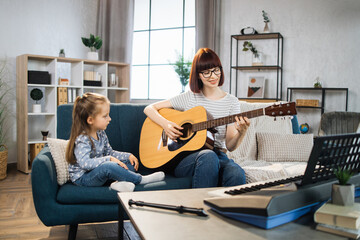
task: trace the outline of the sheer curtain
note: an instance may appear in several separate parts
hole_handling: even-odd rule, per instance
[[[98,6],[97,27],[97,34],[103,39],[103,45],[99,52],[99,59],[107,61],[123,62],[131,64],[132,56],[133,27],[134,21],[133,22],[134,7],[134,0],[99,0]]]
[[[219,47],[220,41],[220,10],[221,3],[220,5],[220,0],[196,0],[195,8],[196,14],[195,12],[196,18],[195,17],[196,31],[196,49],[207,47],[213,49],[219,56],[220,45]]]

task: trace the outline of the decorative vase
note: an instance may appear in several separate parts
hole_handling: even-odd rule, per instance
[[[340,185],[338,184],[333,184],[332,187],[332,194],[331,192],[332,199],[332,203],[338,205],[346,206],[350,206],[354,204],[355,194],[355,189],[353,184]]]
[[[87,55],[87,59],[92,60],[98,60],[99,59],[98,54],[98,52],[88,52]]]
[[[268,22],[265,22],[265,27],[264,25],[263,33],[269,33],[270,32],[268,24]]]
[[[47,141],[47,137],[49,133],[49,131],[47,130],[42,130],[41,133],[43,137],[43,141]]]
[[[263,65],[262,58],[262,53],[258,52],[257,54],[253,54],[252,57],[252,65],[255,66]]]
[[[41,104],[34,104],[32,105],[33,113],[41,113]]]

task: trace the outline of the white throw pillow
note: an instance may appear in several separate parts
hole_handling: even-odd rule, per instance
[[[240,145],[237,149],[227,155],[239,164],[245,160],[258,160],[257,153],[256,132],[268,132],[288,134],[292,134],[292,123],[290,117],[277,117],[275,122],[274,117],[264,116],[253,118],[250,119],[250,125],[245,136]],[[273,105],[275,103],[249,103],[244,101],[240,101],[240,106],[241,112],[245,112]]]
[[[55,164],[57,176],[57,181],[59,185],[62,185],[68,181],[69,181],[69,175],[68,164],[65,157],[66,149],[68,142],[68,140],[56,139],[52,138],[48,138],[48,145]]]
[[[256,135],[257,139],[258,147],[258,160],[262,160],[270,162],[307,162],[309,158],[312,149],[313,143],[313,134],[303,134],[305,135],[297,134],[283,134],[258,132]]]

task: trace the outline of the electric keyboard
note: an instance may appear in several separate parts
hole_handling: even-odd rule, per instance
[[[285,179],[280,178],[267,181],[253,183],[232,187],[222,188],[207,192],[212,198],[204,199],[204,203],[209,206],[215,211],[221,214],[238,220],[243,221],[268,229],[293,220],[313,210],[323,203],[331,198],[331,189],[333,184],[338,182],[335,177],[334,171],[339,168],[351,170],[355,175],[348,181],[355,185],[356,189],[360,184],[360,174],[358,174],[360,169],[360,134],[347,134],[322,137],[318,137],[314,139],[314,144],[304,175],[300,176],[296,176]]]

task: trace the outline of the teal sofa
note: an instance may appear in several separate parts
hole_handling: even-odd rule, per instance
[[[106,186],[102,187],[84,187],[76,186],[69,182],[61,186],[58,186],[55,165],[48,146],[46,146],[33,161],[31,175],[33,198],[36,211],[40,219],[46,226],[65,225],[70,225],[69,239],[75,239],[78,224],[85,223],[111,221],[118,220],[119,204],[115,191]],[[141,128],[146,117],[143,111],[146,105],[124,104],[111,104],[110,113],[112,120],[106,131],[111,145],[116,150],[130,152],[139,158],[139,143]],[[167,190],[172,189],[182,189],[191,188],[192,177],[176,178],[167,173],[164,181],[143,185],[137,185],[135,191]],[[72,122],[72,114],[73,104],[59,106],[57,110],[57,137],[61,139],[68,139],[70,135],[70,131]],[[154,171],[146,168],[140,164],[139,171],[142,174],[148,174]],[[294,133],[299,133],[299,129],[296,117],[293,119]]]

